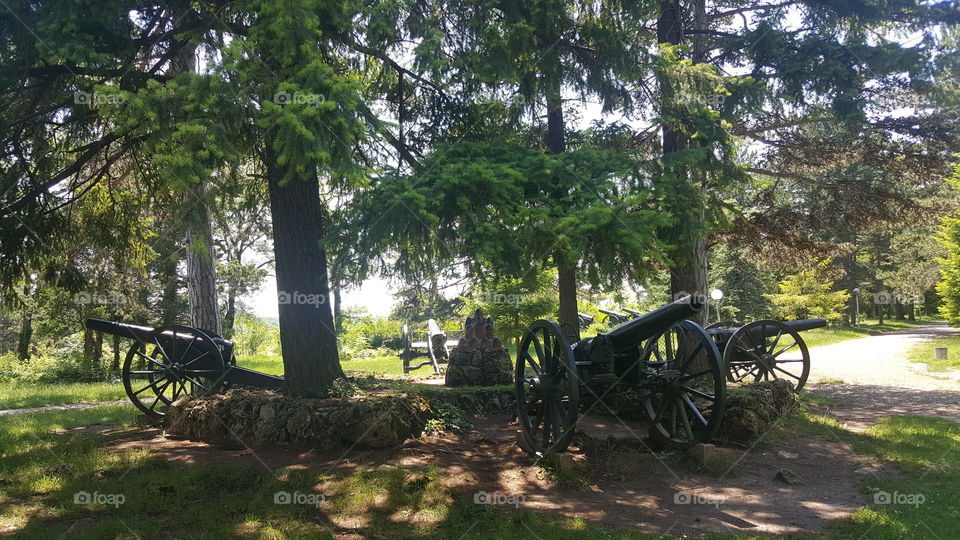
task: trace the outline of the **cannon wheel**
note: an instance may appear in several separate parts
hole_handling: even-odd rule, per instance
[[[547,320],[538,320],[531,324],[521,339],[516,365],[515,390],[518,418],[521,428],[518,434],[518,443],[528,453],[541,455],[564,451],[572,438],[578,415],[579,383],[574,356],[570,344],[557,323]]]
[[[672,446],[687,447],[697,443],[711,441],[716,435],[725,410],[726,385],[718,349],[714,341],[701,326],[694,322],[685,320],[674,325],[667,331],[647,341],[644,352],[648,378],[640,385],[645,389],[644,408],[652,424],[651,436]]]
[[[793,385],[795,391],[800,391],[806,382],[810,368],[810,356],[806,345],[799,333],[781,322],[773,320],[759,320],[745,325],[732,335],[724,351],[724,363],[727,367],[728,380],[735,383],[745,383],[783,379],[790,381]]]
[[[221,386],[226,364],[219,348],[208,333],[194,328],[183,326],[168,326],[155,329],[143,340],[136,343],[129,349],[123,365],[122,378],[126,393],[136,407],[146,415],[155,418],[166,416],[161,407],[168,406],[182,396],[190,394],[205,394],[216,390]],[[159,338],[164,333],[173,334],[173,340]],[[186,345],[177,346],[177,338],[182,339]]]

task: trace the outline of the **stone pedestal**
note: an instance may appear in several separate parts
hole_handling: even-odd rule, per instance
[[[445,385],[450,386],[487,386],[511,384],[513,380],[513,369],[510,357],[494,334],[492,320],[484,316],[482,311],[478,309],[473,316],[468,318],[465,327],[465,335],[451,352],[446,370]]]

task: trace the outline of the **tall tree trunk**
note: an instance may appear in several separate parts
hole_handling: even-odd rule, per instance
[[[218,334],[223,334],[219,314],[215,262],[209,207],[207,203],[207,194],[206,181],[201,181],[189,191],[190,204],[194,205],[191,211],[193,218],[187,232],[187,287],[191,324],[196,327],[208,330]]]
[[[120,369],[121,355],[120,350],[121,344],[120,339],[121,339],[119,334],[115,334],[113,337],[113,358],[111,366],[111,372],[118,372]]]
[[[102,355],[103,336],[101,332],[96,332],[85,328],[84,333],[84,343],[83,347],[84,361],[88,366],[99,365]]]
[[[915,301],[911,301],[909,304],[908,315],[908,320],[912,322],[916,322],[916,305]]]
[[[160,311],[161,317],[160,324],[164,326],[176,324],[179,318],[180,294],[179,271],[178,273],[179,260],[179,251],[173,251],[162,263],[160,277],[162,284],[162,291],[160,301]]]
[[[18,338],[17,353],[20,360],[24,362],[29,361],[30,357],[30,345],[32,338],[33,329],[32,325],[33,321],[33,313],[28,309],[22,314],[20,330]]]
[[[234,333],[236,314],[236,289],[235,284],[230,284],[228,290],[227,304],[223,322],[223,334],[227,339],[231,339]]]
[[[569,261],[566,253],[558,253],[553,255],[558,269],[559,320],[562,329],[570,343],[577,343],[580,339],[578,309],[577,304],[577,261]],[[551,63],[554,67],[554,71],[549,75],[550,79],[546,97],[547,109],[547,126],[546,145],[550,154],[559,154],[566,151],[565,128],[565,123],[562,105],[561,69],[559,59],[554,58]]]
[[[706,299],[707,289],[707,243],[704,232],[705,214],[702,204],[703,197],[702,186],[698,188],[694,183],[693,172],[682,166],[674,166],[666,173],[672,173],[676,184],[672,212],[681,221],[673,228],[670,240],[676,246],[672,254],[673,264],[670,268],[671,293],[676,297],[680,295],[699,295],[701,299]],[[678,45],[683,43],[682,10],[679,1],[662,1],[660,5],[660,15],[657,22],[657,38],[659,43]],[[664,156],[684,149],[687,144],[680,132],[672,128],[669,121],[662,127],[662,151]],[[665,74],[660,74],[659,80],[661,107],[668,119],[674,106],[675,92],[672,83]],[[690,319],[706,324],[708,307]],[[702,60],[706,49],[697,42],[694,61]],[[705,24],[705,18],[698,5],[695,15],[697,24]]]
[[[288,170],[276,160],[269,148],[264,155],[272,215],[277,288],[280,299],[279,314],[281,346],[285,373],[285,391],[292,396],[307,396],[319,394],[335,380],[344,376],[339,361],[332,314],[328,303],[329,291],[326,254],[320,243],[324,234],[323,212],[316,173],[288,178]]]
[[[335,279],[331,283],[333,299],[333,306],[334,328],[338,336],[342,331],[343,318],[342,309],[341,288]]]

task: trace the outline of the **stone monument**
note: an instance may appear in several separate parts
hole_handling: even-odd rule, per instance
[[[466,319],[464,335],[450,353],[446,370],[445,385],[450,386],[486,386],[511,384],[513,380],[512,363],[509,355],[502,345],[499,339],[495,337],[492,319],[484,316],[482,309],[477,309],[472,316]]]

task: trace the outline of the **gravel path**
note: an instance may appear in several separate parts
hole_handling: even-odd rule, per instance
[[[960,371],[944,372],[928,372],[924,364],[907,362],[906,351],[913,345],[941,336],[960,335],[960,329],[952,328],[942,323],[934,323],[811,349],[811,371],[807,390],[836,400],[840,404],[832,412],[854,429],[860,429],[874,423],[881,417],[907,414],[941,417],[960,422]],[[960,350],[950,351],[952,355],[960,354]]]

